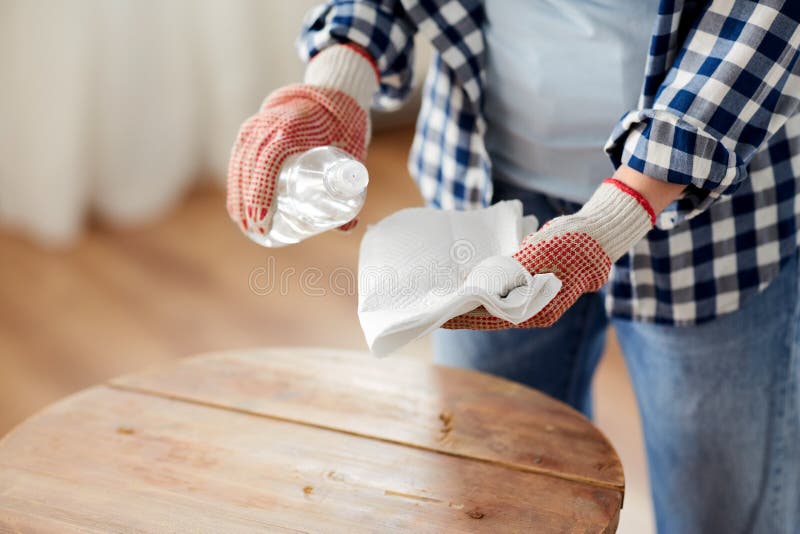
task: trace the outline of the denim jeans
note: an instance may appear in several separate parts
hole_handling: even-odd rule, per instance
[[[677,327],[606,318],[601,293],[583,295],[554,326],[544,329],[527,329],[486,332],[438,330],[434,336],[437,363],[481,370],[524,383],[567,403],[591,416],[591,379],[604,347],[605,331],[610,321],[614,325],[630,374],[642,418],[658,533],[665,534],[719,533],[800,533],[800,312],[798,258],[793,259],[763,293],[745,302],[739,310],[698,326]],[[558,214],[575,212],[578,206],[497,182],[495,200],[518,198],[542,223]]]

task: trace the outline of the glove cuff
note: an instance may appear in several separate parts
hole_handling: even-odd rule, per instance
[[[530,235],[538,242],[552,236],[573,232],[586,234],[595,240],[607,254],[613,264],[648,233],[655,223],[655,213],[647,200],[640,194],[625,184],[615,179],[609,178],[604,181],[579,211],[573,215],[559,217],[549,222],[538,232]],[[527,239],[525,244],[531,244]]]
[[[304,78],[304,83],[315,86],[332,88],[343,92],[352,97],[368,113],[373,98],[378,89],[378,74],[376,66],[367,53],[355,45],[334,45],[322,50],[313,57],[307,66]]]
[[[649,203],[642,195],[618,180],[610,178],[604,181],[589,200],[576,215],[584,218],[589,228],[589,233],[607,253],[611,261],[615,262],[649,232],[655,221],[655,214]]]

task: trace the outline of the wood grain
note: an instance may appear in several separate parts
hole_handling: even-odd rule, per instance
[[[289,348],[231,352],[202,357],[111,381],[114,386],[304,423],[436,451],[498,463],[529,471],[553,474],[621,490],[625,488],[622,467],[612,446],[581,414],[533,390],[512,382],[462,369],[445,369],[412,361],[376,359],[363,352]]]
[[[447,369],[426,373],[421,365],[398,361],[369,378],[356,370],[364,364],[353,353],[321,353],[319,358],[328,373],[338,375],[340,380],[309,380],[273,390],[272,385],[297,379],[285,375],[280,361],[313,368],[313,352],[283,350],[199,358],[165,369],[166,380],[158,380],[155,370],[142,375],[138,383],[165,389],[155,393],[119,389],[136,386],[135,376],[80,392],[35,415],[0,441],[0,531],[87,532],[142,532],[165,531],[218,532],[614,532],[622,499],[622,490],[568,476],[535,472],[504,460],[513,457],[513,446],[497,450],[495,459],[471,458],[470,442],[486,438],[490,432],[465,432],[456,439],[461,455],[384,439],[386,428],[410,413],[417,422],[436,420],[458,433],[459,421],[473,402],[529,412],[544,410],[550,418],[562,413],[554,401],[488,376],[470,372],[469,388],[482,385],[485,392],[471,397],[446,383],[467,385],[462,371]],[[242,392],[232,402],[221,392],[213,403],[183,398],[167,398],[167,385],[179,392],[175,379],[194,380],[202,367],[210,374],[193,385],[203,392],[217,379],[225,385],[237,376]],[[288,421],[257,410],[295,403],[306,404],[308,411],[296,411],[297,421]],[[338,430],[335,426],[357,425],[357,406],[373,428],[364,435]],[[327,428],[313,421],[319,414],[336,412],[340,405],[342,421]],[[458,400],[453,395],[465,397],[443,421],[437,399]],[[332,401],[337,385],[351,382],[355,388],[342,404]],[[414,372],[420,380],[419,396],[403,388]],[[381,423],[375,411],[391,407],[394,398],[399,406]],[[513,408],[492,400],[493,396],[510,396],[517,403]],[[583,419],[579,433],[594,435],[590,424]],[[478,411],[471,424],[489,423]],[[569,436],[552,433],[547,439],[569,440]],[[434,425],[424,431],[434,436],[440,429]],[[274,365],[273,382],[263,378]],[[513,444],[512,428],[503,434]],[[241,372],[223,371],[231,366],[241,367]],[[497,435],[491,442],[504,443]],[[186,366],[185,375],[175,369]],[[402,427],[408,432],[412,421]]]

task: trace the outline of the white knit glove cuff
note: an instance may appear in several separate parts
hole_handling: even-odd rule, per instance
[[[538,232],[531,234],[529,244],[533,239],[537,242],[558,235],[570,232],[587,234],[597,241],[613,263],[619,259],[647,234],[654,224],[655,215],[647,200],[634,190],[613,178],[603,182],[591,197],[576,214],[554,218]]]
[[[311,85],[336,89],[341,91],[352,97],[365,111],[369,112],[372,100],[379,87],[376,71],[372,63],[363,55],[354,50],[350,46],[340,45],[333,45],[321,51],[312,58],[305,70],[304,83]]]

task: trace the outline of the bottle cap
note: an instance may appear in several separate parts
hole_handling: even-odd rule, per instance
[[[369,181],[368,172],[365,166],[355,159],[348,159],[335,162],[329,169],[327,173],[329,177],[331,185],[335,191],[343,195],[350,197],[361,194],[367,186]]]

